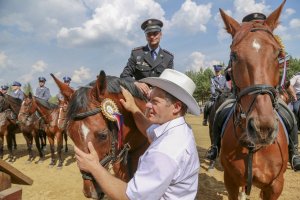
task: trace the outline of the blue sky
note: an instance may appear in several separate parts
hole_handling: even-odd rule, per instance
[[[24,1],[16,0],[0,0],[0,85],[9,84],[16,80],[24,84],[30,82],[34,89],[38,86],[38,76],[44,76],[47,80],[46,84],[50,89],[53,96],[59,91],[49,74],[53,73],[60,78],[66,75],[70,76],[73,80],[71,84],[74,88],[87,83],[94,79],[100,70],[105,70],[106,74],[119,76],[127,62],[132,48],[147,44],[144,34],[139,25],[147,18],[160,18],[164,23],[161,47],[165,48],[174,54],[175,69],[184,72],[188,70],[197,70],[228,61],[231,38],[224,30],[224,26],[219,14],[219,8],[222,8],[225,12],[239,21],[247,14],[254,12],[262,12],[268,15],[281,4],[281,0],[188,0],[76,0],[28,0]],[[276,34],[280,35],[286,47],[286,51],[294,57],[300,58],[300,21],[299,0],[287,0],[280,19],[281,23],[275,31]]]

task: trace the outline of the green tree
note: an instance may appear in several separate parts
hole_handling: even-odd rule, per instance
[[[27,95],[28,95],[30,91],[33,95],[33,92],[32,87],[30,83],[26,83],[27,84],[24,84],[23,88],[23,92]]]

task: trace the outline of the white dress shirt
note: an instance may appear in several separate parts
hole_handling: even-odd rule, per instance
[[[296,94],[299,94],[300,92],[300,74],[297,73],[297,74],[290,79],[290,84],[294,87]]]
[[[194,200],[197,193],[198,185],[198,175],[200,163],[196,146],[192,130],[186,123],[184,118],[180,117],[161,125],[153,125],[148,128],[147,132],[148,136],[152,142],[149,147],[141,157],[140,157],[137,170],[133,177],[128,184],[126,193],[130,200],[157,200],[161,199],[176,200]]]

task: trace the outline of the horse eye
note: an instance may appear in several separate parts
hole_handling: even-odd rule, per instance
[[[106,131],[101,131],[97,133],[97,138],[99,138],[101,140],[106,140],[108,136],[108,130],[104,130]]]

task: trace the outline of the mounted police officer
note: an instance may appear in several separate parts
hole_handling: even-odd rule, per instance
[[[290,110],[286,104],[280,99],[279,99],[278,103],[278,107],[277,111],[283,122],[287,130],[289,142],[289,147],[288,145],[289,153],[289,159],[291,166],[294,171],[300,171],[300,156],[298,150],[298,131],[297,122],[294,115]],[[226,101],[220,106],[223,110],[219,109],[215,116],[215,120],[222,123],[214,123],[213,132],[213,136],[214,140],[212,145],[209,149],[205,157],[210,160],[215,160],[217,157],[221,147],[221,141],[222,127],[226,118],[230,112],[230,106],[235,100],[231,98]],[[258,23],[262,23],[266,18],[265,14],[259,13],[253,13],[244,17],[242,21],[243,22],[257,21]],[[298,98],[300,95],[300,72],[299,75],[299,81],[296,76],[292,78],[291,83],[292,85],[298,85]],[[229,64],[227,78],[231,80],[231,65],[229,61]],[[233,88],[235,87],[233,79],[232,85],[233,83]],[[235,90],[232,91],[235,93]],[[283,63],[279,63],[279,65]]]
[[[0,92],[3,94],[7,94],[7,92],[9,88],[7,85],[2,85],[1,87],[1,91]]]
[[[149,86],[145,83],[139,82],[140,79],[148,77],[158,77],[165,69],[169,68],[173,69],[173,54],[166,50],[161,48],[159,44],[162,34],[161,29],[163,26],[163,22],[157,19],[149,19],[142,23],[141,28],[144,31],[148,45],[135,48],[131,51],[131,55],[126,66],[120,76],[120,77],[131,81],[135,81],[135,85],[145,94],[147,94],[149,90]]]
[[[14,81],[12,85],[12,91],[10,95],[16,98],[18,98],[23,101],[24,97],[24,94],[22,90],[21,89],[22,84],[20,82]]]
[[[222,66],[223,65],[215,65],[213,66],[214,68],[215,74],[211,79],[211,83],[210,87],[211,95],[210,100],[205,104],[204,111],[203,123],[201,123],[205,126],[207,126],[207,122],[208,118],[211,108],[218,96],[219,95],[224,91],[230,90],[227,85],[226,81],[225,76],[221,74]]]
[[[36,90],[35,96],[37,97],[45,100],[48,101],[51,96],[49,88],[45,86],[46,79],[43,77],[39,77],[38,79],[39,83],[39,87]]]

